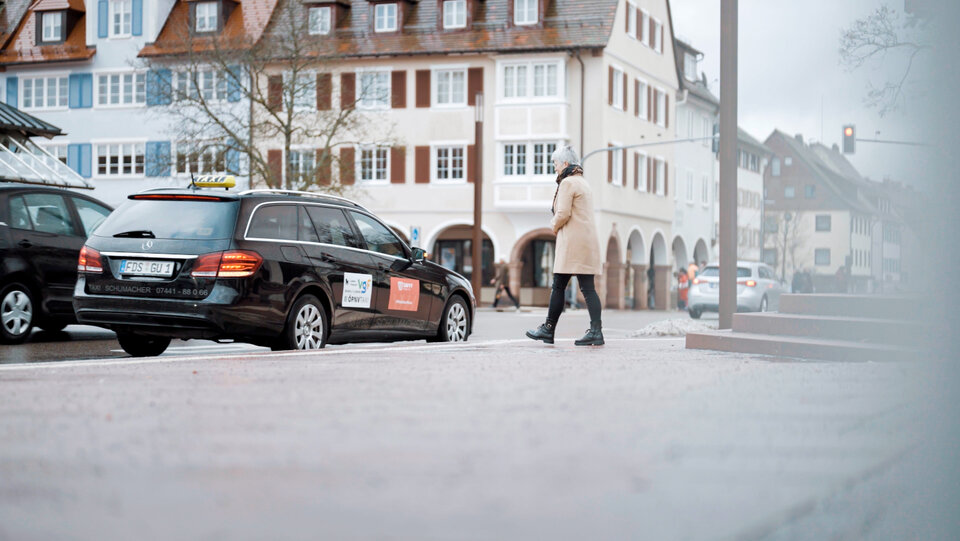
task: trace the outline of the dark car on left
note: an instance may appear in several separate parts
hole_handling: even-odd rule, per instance
[[[19,184],[0,184],[0,343],[15,344],[27,340],[34,327],[55,332],[76,321],[72,303],[74,286],[77,279],[77,262],[79,253],[86,239],[113,210],[110,206],[90,196],[60,188]]]

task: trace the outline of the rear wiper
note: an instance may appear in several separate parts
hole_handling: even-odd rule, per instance
[[[148,230],[133,230],[119,233],[113,235],[113,237],[118,238],[156,238],[153,232]]]

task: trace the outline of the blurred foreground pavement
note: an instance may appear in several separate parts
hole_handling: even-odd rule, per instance
[[[949,539],[957,531],[954,508],[956,465],[946,453],[956,408],[943,409],[938,399],[945,366],[911,359],[889,364],[812,362],[685,350],[682,339],[620,339],[596,349],[575,348],[569,339],[550,347],[522,340],[475,342],[460,346],[407,345],[358,349],[329,349],[319,354],[255,354],[1,366],[0,376],[0,539]]]

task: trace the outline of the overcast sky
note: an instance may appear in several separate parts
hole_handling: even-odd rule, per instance
[[[821,140],[828,145],[840,142],[842,126],[846,123],[856,124],[859,137],[866,138],[917,140],[922,134],[918,126],[910,121],[911,99],[916,107],[917,93],[911,94],[902,109],[883,118],[863,103],[869,82],[879,85],[895,75],[901,64],[895,59],[851,73],[840,65],[838,52],[841,29],[855,20],[869,15],[885,2],[879,0],[739,0],[739,124],[762,142],[776,128],[788,134],[802,133],[806,140]],[[704,53],[700,68],[706,75],[715,94],[719,95],[720,43],[720,0],[670,0],[676,35]],[[851,160],[861,173],[878,180],[887,176],[910,182],[911,168],[909,164],[918,152],[915,147],[868,144],[860,144]],[[904,0],[887,0],[891,8],[902,10]]]

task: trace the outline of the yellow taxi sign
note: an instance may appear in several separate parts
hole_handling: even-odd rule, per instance
[[[236,186],[235,176],[231,175],[206,175],[198,177],[193,180],[193,185],[197,187],[214,188],[232,188]]]

